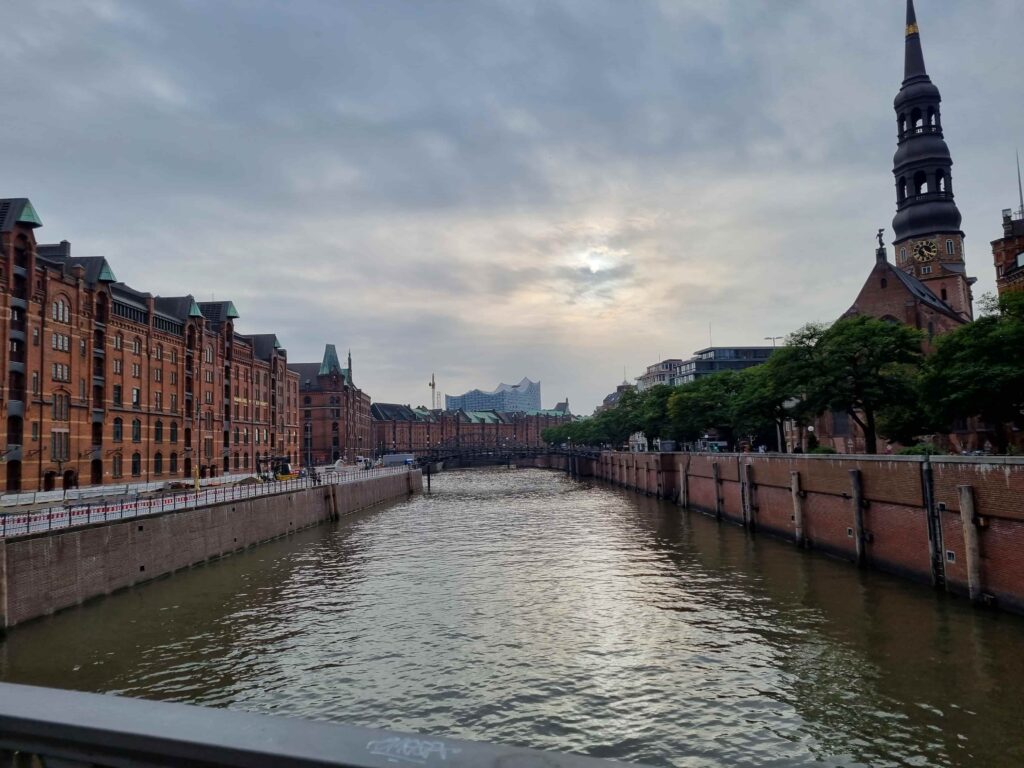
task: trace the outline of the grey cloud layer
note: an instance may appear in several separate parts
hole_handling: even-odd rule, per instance
[[[120,277],[148,291],[234,297],[250,331],[279,330],[294,359],[314,359],[327,341],[353,347],[359,380],[376,399],[423,402],[431,370],[449,393],[527,375],[544,380],[546,401],[569,394],[575,406],[587,410],[618,381],[624,364],[634,375],[657,355],[684,355],[705,343],[710,320],[716,343],[752,343],[845,310],[870,263],[873,229],[890,222],[893,206],[890,161],[895,142],[891,100],[901,80],[902,8],[892,1],[644,2],[517,0],[469,3],[377,2],[105,2],[38,2],[0,9],[14,42],[0,49],[6,102],[18,106],[1,126],[7,195],[29,195],[41,211],[46,239],[70,238],[78,252],[109,255]],[[998,210],[1013,203],[1012,149],[1022,134],[1024,107],[1003,97],[1014,90],[1015,0],[967,4],[924,0],[918,8],[929,67],[946,100],[944,115],[968,237],[970,269],[992,287],[986,241],[998,235]]]

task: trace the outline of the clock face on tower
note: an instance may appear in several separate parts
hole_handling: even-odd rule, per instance
[[[938,251],[937,244],[933,241],[921,241],[913,244],[913,256],[919,262],[923,262],[930,261],[936,258]]]

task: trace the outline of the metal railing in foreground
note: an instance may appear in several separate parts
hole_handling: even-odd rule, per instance
[[[306,489],[316,485],[343,484],[385,475],[405,474],[410,467],[400,466],[326,473],[315,478],[309,477],[285,481],[256,482],[229,486],[218,486],[199,491],[181,490],[154,498],[104,502],[55,507],[33,513],[0,515],[0,538],[47,531],[64,528],[145,516],[167,512],[201,507],[233,501]]]
[[[0,684],[0,767],[37,765],[76,768],[139,766],[156,767],[201,766],[207,768],[230,766],[257,768],[274,766],[307,767],[393,768],[397,765],[456,768],[483,766],[523,768],[561,766],[596,767],[609,762],[581,756],[415,734],[409,734],[266,715],[11,684]]]

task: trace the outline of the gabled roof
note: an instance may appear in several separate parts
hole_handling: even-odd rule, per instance
[[[239,314],[231,301],[223,301],[219,302],[202,302],[198,303],[198,308],[202,314],[212,326],[215,329],[219,328],[225,321],[239,318]]]
[[[924,304],[937,311],[959,321],[964,322],[963,318],[949,305],[937,296],[921,281],[914,276],[901,270],[890,264],[891,270],[910,292]]]
[[[191,295],[179,297],[155,297],[155,308],[162,314],[179,320],[184,321],[191,317],[203,317],[198,305]]]
[[[320,366],[318,375],[325,376],[329,376],[333,374],[342,375],[343,370],[338,357],[335,344],[326,344],[324,355]]]
[[[371,416],[374,420],[381,421],[418,421],[417,415],[415,411],[407,405],[384,403],[373,403],[371,406]]]
[[[84,270],[85,274],[83,278],[88,286],[93,287],[99,282],[116,283],[117,279],[105,257],[99,256],[75,257],[71,255],[71,244],[65,240],[57,244],[37,244],[36,253],[40,260],[56,267],[63,267],[68,273],[77,266],[81,266]]]
[[[42,226],[42,222],[28,198],[7,198],[0,200],[0,231],[8,232],[13,230],[16,224],[21,223],[33,228]]]
[[[327,343],[322,361],[318,363],[290,363],[288,367],[300,375],[300,387],[307,389],[318,389],[317,378],[322,377],[339,376],[343,383],[348,386],[353,386],[350,368],[342,368],[337,353],[335,345]]]
[[[282,348],[276,334],[254,334],[246,337],[252,344],[254,355],[260,359],[266,361],[270,360],[275,350],[279,352]]]

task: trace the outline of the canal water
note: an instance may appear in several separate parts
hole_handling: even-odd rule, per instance
[[[1018,766],[1024,763],[1024,619],[982,611],[919,586],[855,568],[654,500],[542,470],[487,469],[447,473],[433,478],[433,492],[327,525],[14,629],[0,645],[0,676],[9,681],[129,695],[463,737],[672,766]]]

